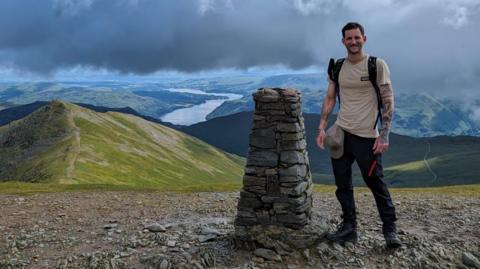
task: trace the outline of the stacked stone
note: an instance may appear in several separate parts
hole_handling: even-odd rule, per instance
[[[238,213],[235,221],[236,229],[243,232],[246,228],[257,225],[267,226],[271,225],[296,229],[301,229],[310,222],[312,201],[312,184],[306,145],[304,122],[301,110],[301,94],[294,89],[262,88],[253,94],[255,102],[255,112],[253,118],[253,127],[250,136],[249,150],[243,183],[243,187],[238,204]]]

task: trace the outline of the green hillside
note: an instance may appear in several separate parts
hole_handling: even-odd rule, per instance
[[[480,158],[480,138],[476,137],[464,136],[451,137],[443,136],[418,139],[402,136],[396,136],[394,141],[397,145],[392,145],[391,151],[385,155],[385,160],[388,165],[385,170],[385,175],[390,184],[395,185],[434,186],[439,186],[465,184],[480,184],[480,168],[476,163]]]
[[[392,133],[390,138],[391,144],[389,151],[383,157],[385,178],[390,186],[411,187],[441,186],[465,184],[480,184],[480,166],[476,165],[480,157],[480,137],[466,136],[458,136],[452,137],[444,136],[424,138],[418,138],[400,135]],[[184,128],[181,130],[224,150],[242,156],[246,156],[248,151],[248,139],[253,121],[251,112],[243,112],[232,115],[216,118]],[[319,114],[304,114],[308,152],[313,179],[316,183],[333,184],[334,180],[331,169],[331,163],[327,151],[318,149],[315,141],[319,119]],[[364,185],[358,170],[354,164],[354,185]],[[334,122],[334,116],[330,120]],[[431,171],[427,168],[429,164]]]
[[[29,182],[72,184],[102,184],[125,185],[137,187],[171,187],[218,183],[240,183],[243,172],[244,159],[221,151],[195,138],[156,123],[150,122],[135,116],[116,112],[100,113],[68,103],[60,101],[53,101],[24,118],[0,127],[0,181],[11,180]]]

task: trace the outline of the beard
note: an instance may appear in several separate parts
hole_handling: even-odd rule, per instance
[[[362,45],[353,45],[355,46],[351,46],[347,47],[348,52],[351,54],[357,54],[361,53],[362,49]]]

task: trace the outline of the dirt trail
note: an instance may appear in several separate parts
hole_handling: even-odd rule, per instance
[[[72,179],[73,177],[73,173],[75,169],[75,163],[77,160],[81,148],[80,129],[76,126],[73,118],[73,114],[69,113],[69,117],[68,118],[69,122],[73,128],[74,143],[73,143],[69,153],[71,155],[69,159],[69,163],[66,170],[66,179],[67,181]]]

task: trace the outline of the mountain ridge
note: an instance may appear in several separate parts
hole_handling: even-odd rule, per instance
[[[243,158],[223,152],[195,138],[165,126],[145,120],[134,115],[115,112],[98,113],[70,103],[56,100],[51,102],[25,117],[0,127],[1,167],[0,181],[15,180],[34,182],[51,182],[65,184],[111,184],[138,185],[170,185],[221,182],[240,182],[243,170]],[[19,156],[12,159],[7,156]]]

